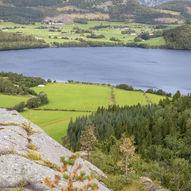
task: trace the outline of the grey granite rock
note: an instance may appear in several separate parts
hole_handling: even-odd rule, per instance
[[[38,190],[36,191],[50,190],[41,182],[45,176],[49,176],[51,179],[55,174],[59,174],[59,172],[51,169],[43,164],[43,160],[59,166],[61,165],[60,160],[60,156],[64,155],[66,157],[72,155],[72,152],[65,148],[50,137],[39,127],[25,119],[22,115],[15,111],[9,111],[5,109],[0,109],[0,173],[0,189],[7,190],[15,187],[23,181],[30,190]],[[92,164],[80,158],[76,162],[73,168],[80,163],[82,165],[82,169],[88,174],[92,171],[96,172],[99,176],[105,176],[103,172]],[[31,151],[38,153],[42,161],[29,160],[30,159],[25,158],[30,154],[29,145],[35,145],[36,149]],[[108,191],[110,190],[96,180],[93,180],[99,184],[99,191]],[[23,126],[24,122],[26,124],[30,124],[31,132],[33,133],[29,133]],[[83,183],[76,183],[79,187],[83,185]],[[62,186],[66,184],[66,182],[61,182]]]

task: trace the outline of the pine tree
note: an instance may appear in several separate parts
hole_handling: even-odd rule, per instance
[[[90,151],[92,151],[93,147],[96,145],[97,141],[97,140],[94,134],[94,127],[91,125],[90,125],[84,130],[86,131],[83,131],[80,137],[81,149],[82,150],[83,150],[87,151],[88,155],[88,161],[89,159]]]
[[[129,167],[128,166],[132,160],[133,155],[134,157],[135,148],[133,144],[133,141],[129,138],[124,138],[123,142],[120,147],[120,151],[122,152],[125,157],[125,173],[126,177],[128,175],[128,171],[132,169],[127,168]]]

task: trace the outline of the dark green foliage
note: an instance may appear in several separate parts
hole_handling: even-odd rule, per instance
[[[144,40],[149,40],[150,38],[149,32],[144,32],[140,34],[140,38],[142,38]]]
[[[91,34],[86,36],[87,38],[91,38],[98,39],[105,38],[105,36],[100,34],[101,35],[97,35],[93,33],[91,33]]]
[[[46,84],[46,81],[43,79],[39,77],[28,77],[21,74],[18,74],[10,72],[6,73],[7,72],[0,72],[0,93],[8,94],[13,95],[27,95],[29,94],[37,96],[35,95],[37,95],[34,90],[33,90],[29,88],[37,86],[40,84]],[[43,100],[45,95],[42,94]]]
[[[10,72],[6,73],[8,72],[0,72],[0,79],[1,77],[6,78],[8,78],[12,83],[20,86],[29,87],[33,87],[37,86],[41,84],[46,84],[46,81],[43,79],[39,77],[34,77],[24,76],[23,74],[19,74]]]
[[[108,173],[113,174],[123,174],[117,164],[121,158],[119,151],[119,144],[124,133],[126,137],[134,136],[135,139],[136,153],[142,157],[136,160],[135,159],[133,166],[137,174],[148,176],[161,182],[165,186],[169,188],[173,191],[181,190],[184,191],[190,190],[191,186],[191,139],[191,96],[181,96],[179,91],[173,97],[172,102],[167,98],[158,105],[144,106],[139,105],[131,107],[126,106],[122,108],[115,106],[109,107],[108,109],[98,108],[97,112],[86,117],[77,118],[75,122],[71,121],[68,128],[68,136],[71,147],[75,150],[79,150],[80,148],[79,140],[81,133],[86,125],[91,121],[95,128],[94,133],[97,138],[99,151],[96,151],[99,157],[97,158],[94,156],[91,160],[97,165]]]
[[[136,31],[131,29],[127,30],[121,31],[121,34],[127,34],[136,33]]]
[[[14,95],[21,94],[21,95],[25,93],[24,92],[22,88],[13,84],[9,79],[5,78],[0,78],[0,93],[2,93]]]
[[[76,23],[83,24],[88,24],[88,20],[83,18],[78,18],[80,19],[74,19],[75,24]]]
[[[141,42],[142,40],[142,38],[138,36],[134,39],[134,42]]]
[[[132,91],[135,89],[133,87],[126,84],[120,84],[115,86],[117,87],[115,88],[122,89]]]
[[[48,99],[47,95],[43,92],[40,92],[39,95],[38,95],[41,101],[41,105],[48,104]]]
[[[81,28],[77,27],[73,27],[74,31],[72,31],[79,34],[86,33],[91,33],[93,32],[89,30],[85,30]]]
[[[158,12],[153,8],[147,7],[143,5],[142,5],[137,1],[132,0],[128,0],[124,3],[123,1],[119,0],[113,0],[111,1],[113,5],[112,6],[108,6],[108,10],[104,10],[103,8],[95,8],[98,4],[98,6],[106,2],[106,0],[87,1],[85,0],[69,0],[68,4],[73,5],[80,8],[87,9],[88,9],[89,12],[93,12],[97,11],[101,12],[105,12],[109,13],[110,17],[109,21],[120,21],[124,22],[128,19],[133,19],[137,22],[144,23],[148,23],[152,24],[153,23],[158,23],[153,19],[161,17],[172,17],[172,15],[162,13]]]
[[[125,22],[126,19],[132,19],[132,18],[136,21],[135,22],[143,23],[147,23],[151,24],[158,23],[153,19],[161,17],[172,17],[172,15],[170,15],[162,13],[156,11],[152,8],[142,5],[136,1],[132,0],[128,0],[126,4],[116,3],[115,6],[114,6],[109,9],[109,13],[112,20],[113,19],[120,21],[122,18]],[[130,18],[129,15],[133,15],[133,17],[131,16]]]
[[[183,26],[177,28],[165,31],[163,35],[165,40],[167,44],[167,48],[178,49],[191,49],[191,24]]]
[[[110,40],[113,41],[120,41],[120,40],[114,37],[111,37]]]
[[[81,39],[79,42],[68,42],[60,43],[54,42],[54,44],[53,42],[54,46],[61,47],[104,47],[119,46],[124,46],[124,44],[120,42],[112,42],[96,41],[89,41]],[[138,44],[137,46],[139,46]],[[136,47],[136,44],[135,45]]]
[[[47,81],[47,83],[52,83],[52,80],[49,78]]]
[[[30,109],[34,108],[38,108],[41,104],[41,101],[39,97],[35,97],[30,99],[27,101],[27,107]]]
[[[26,102],[20,102],[20,103],[15,105],[13,108],[15,110],[19,112],[23,112],[24,111],[25,103]]]
[[[37,96],[32,98],[27,101],[27,106],[29,109],[33,108],[37,108],[42,105],[47,104],[48,104],[48,100],[47,96],[44,92],[40,92],[38,96],[37,94]]]
[[[105,184],[109,186],[110,189],[111,187],[113,191],[119,191],[123,189],[125,185],[126,186],[132,184],[132,181],[121,175],[119,176],[118,174],[117,176],[113,176],[107,177],[109,178],[105,180]]]
[[[100,24],[100,25],[95,26],[90,29],[97,30],[107,28],[111,28],[113,26],[107,25]]]
[[[158,95],[171,97],[172,96],[171,93],[167,93],[161,89],[157,90],[149,89],[145,92],[148,93],[154,94]]]
[[[39,10],[35,10],[31,8],[16,7],[6,6],[0,6],[0,18],[7,21],[11,21],[17,23],[25,24],[40,21],[44,17],[43,13]]]
[[[45,42],[41,40],[37,40],[37,39],[31,36],[23,36],[19,34],[14,33],[10,33],[2,32],[0,29],[0,50],[18,49],[36,48],[41,48],[48,47],[48,46]]]

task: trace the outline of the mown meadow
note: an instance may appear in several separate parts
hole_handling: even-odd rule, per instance
[[[73,84],[61,83],[57,83],[55,84],[50,84],[45,87],[41,88],[37,87],[32,89],[36,91],[35,92],[39,93],[40,91],[44,91],[48,96],[49,102],[50,103],[39,108],[43,109],[56,109],[86,111],[96,111],[99,105],[100,106],[107,107],[109,102],[111,89],[110,88],[106,86],[93,85]]]
[[[71,119],[74,121],[77,117],[79,117],[91,114],[92,112],[96,112],[98,107],[102,107],[107,108],[111,104],[115,104],[120,106],[124,106],[126,105],[131,106],[139,104],[142,105],[146,105],[150,103],[154,104],[165,98],[165,97],[157,95],[145,93],[141,91],[130,91],[118,89],[110,86],[103,85],[81,84],[59,83],[52,83],[47,85],[44,87],[37,87],[31,88],[37,93],[44,92],[48,95],[49,103],[40,107],[36,109],[28,109],[21,113],[24,117],[30,120],[34,123],[41,127],[47,134],[60,143],[61,143],[61,138],[65,136],[67,132],[68,125]],[[15,96],[0,94],[0,107],[8,108],[12,108],[16,104],[22,101],[26,102],[31,96]],[[111,103],[112,95],[114,100]]]
[[[14,106],[14,105],[19,103],[20,102],[25,102],[31,97],[27,96],[16,96],[8,95],[0,94],[0,107],[3,108],[10,108]]]

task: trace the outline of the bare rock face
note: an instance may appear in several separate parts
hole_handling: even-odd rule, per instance
[[[29,190],[42,191],[50,189],[42,183],[43,179],[47,176],[53,180],[55,174],[62,174],[57,170],[61,165],[60,156],[68,157],[72,155],[72,152],[65,148],[50,137],[40,128],[34,124],[31,123],[23,117],[18,112],[14,111],[9,111],[5,109],[0,109],[0,190],[9,190],[18,186],[19,185],[23,184],[25,188],[29,188]],[[82,168],[81,170],[85,171],[87,175],[94,171],[97,175],[101,176],[105,176],[103,172],[92,164],[80,158],[76,162],[73,168],[79,164],[81,164]],[[99,191],[108,191],[110,190],[95,179],[94,182],[98,183],[99,187]],[[62,186],[66,185],[66,182],[62,181],[60,183],[61,187]],[[78,183],[74,183],[78,186],[82,186],[84,183]]]

